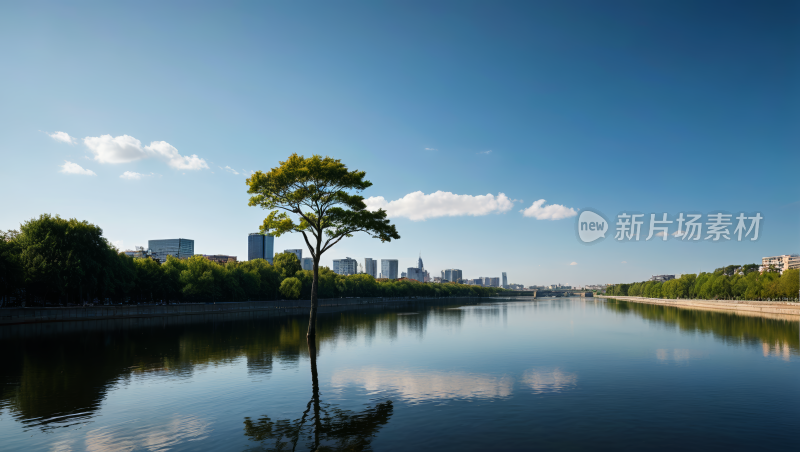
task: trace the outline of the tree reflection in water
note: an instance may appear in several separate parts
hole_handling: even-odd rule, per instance
[[[295,420],[283,419],[273,420],[266,415],[254,421],[246,416],[244,423],[245,436],[254,441],[262,443],[265,451],[296,451],[299,446],[312,451],[369,451],[371,442],[381,427],[387,424],[393,412],[393,406],[390,400],[383,402],[359,412],[340,409],[332,405],[321,402],[316,361],[317,349],[314,339],[308,341],[312,383],[312,395],[301,417]]]

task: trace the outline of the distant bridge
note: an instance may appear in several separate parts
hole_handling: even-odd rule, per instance
[[[505,296],[515,296],[539,298],[542,297],[567,297],[571,296],[590,297],[594,296],[593,292],[589,291],[573,289],[537,289],[535,290],[530,290],[516,291],[502,294]]]

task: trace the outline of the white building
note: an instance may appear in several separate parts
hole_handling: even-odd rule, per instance
[[[781,273],[786,270],[791,269],[800,269],[800,256],[796,254],[792,255],[784,255],[769,257],[763,257],[761,266],[758,270],[762,272],[768,270],[772,266]]]
[[[345,275],[349,275],[356,274],[358,269],[358,264],[356,260],[348,257],[344,259],[333,259],[333,272],[338,274]]]

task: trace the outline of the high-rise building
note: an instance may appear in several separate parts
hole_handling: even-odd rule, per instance
[[[302,270],[313,271],[313,258],[304,258],[301,260],[301,264]]]
[[[485,287],[499,287],[500,283],[500,278],[498,277],[481,277],[482,282],[481,286],[482,285]]]
[[[274,246],[274,238],[275,237],[259,233],[250,233],[248,237],[248,260],[261,259],[265,259],[268,263],[273,264]]]
[[[358,265],[357,260],[347,257],[344,259],[333,259],[333,272],[338,274],[345,275],[349,275],[356,274]]]
[[[426,272],[425,272],[422,260],[420,255],[418,262],[418,267],[409,267],[405,273],[407,278],[421,282],[425,282],[425,278]]]
[[[177,239],[149,240],[148,243],[148,250],[150,255],[155,259],[162,263],[166,262],[167,256],[171,255],[180,259],[185,259],[194,255],[194,240],[179,238]]]
[[[459,283],[462,279],[462,270],[458,269],[444,269],[441,273],[442,282],[454,282]]]
[[[424,282],[424,270],[419,268],[411,267],[410,266],[405,274],[407,278],[421,282]]]
[[[502,286],[504,289],[508,288],[508,285],[507,276],[506,272],[502,272]]]
[[[364,263],[364,272],[369,275],[376,279],[378,275],[378,264],[377,260],[370,258],[365,258]]]
[[[283,253],[292,253],[296,255],[298,259],[298,261],[302,262],[302,249],[288,249],[283,251],[285,252]]]
[[[398,279],[398,260],[394,259],[381,259],[381,277],[391,279]]]

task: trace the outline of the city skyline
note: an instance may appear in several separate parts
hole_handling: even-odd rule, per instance
[[[362,8],[351,5],[319,5],[311,10],[277,3],[247,5],[221,21],[213,8],[198,5],[189,22],[181,5],[165,4],[155,16],[131,5],[113,3],[84,8],[58,3],[8,5],[0,21],[0,35],[8,70],[0,73],[5,108],[0,111],[0,187],[15,195],[4,198],[0,229],[18,229],[20,223],[44,213],[85,220],[102,227],[107,238],[122,250],[145,245],[149,237],[193,237],[198,254],[248,255],[244,237],[262,225],[266,211],[248,206],[245,179],[254,170],[269,170],[293,153],[330,155],[365,173],[373,185],[363,193],[371,208],[385,208],[402,239],[384,244],[357,234],[322,256],[322,266],[345,256],[394,256],[406,265],[424,248],[428,268],[443,269],[458,265],[468,275],[494,274],[495,269],[516,269],[512,282],[538,286],[560,280],[580,284],[647,280],[651,275],[695,273],[733,264],[758,263],[763,256],[799,253],[800,197],[793,172],[800,164],[794,131],[798,118],[793,97],[798,82],[785,55],[797,54],[793,11],[780,2],[767,7],[737,3],[726,6],[724,21],[714,3],[610,6],[588,3],[578,17],[568,3],[518,3],[518,14],[508,16],[484,4],[467,2],[418,15],[397,2]],[[602,212],[613,225],[620,213],[668,214],[671,221],[686,211],[708,215],[718,212],[763,216],[758,241],[692,242],[678,239],[672,223],[668,239],[622,243],[610,237],[588,246],[576,238],[575,219],[585,208]],[[301,236],[278,237],[276,249],[307,249]],[[198,221],[196,214],[212,213],[223,221]],[[758,186],[769,180],[769,189],[729,189],[734,186]],[[390,30],[416,30],[400,40]],[[87,64],[87,55],[97,55],[103,64]],[[484,243],[475,258],[474,241]]]

